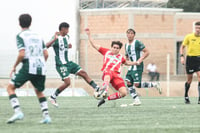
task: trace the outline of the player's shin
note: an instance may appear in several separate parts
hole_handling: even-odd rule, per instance
[[[129,86],[128,89],[130,94],[133,99],[136,99],[138,96],[134,87],[133,86]]]
[[[20,108],[19,102],[17,98],[16,94],[13,94],[9,96],[10,101],[11,105],[15,112],[12,117],[8,119],[7,123],[9,124],[13,123],[18,120],[22,120],[24,118],[24,114],[22,112]]]
[[[17,97],[16,94],[13,94],[9,96],[10,101],[11,105],[15,112],[15,113],[21,111],[19,102]]]
[[[61,92],[59,89],[56,89],[56,91],[52,93],[51,98],[56,99],[57,97]]]
[[[39,102],[40,104],[43,117],[43,118],[40,122],[40,123],[47,124],[51,123],[51,119],[49,115],[48,109],[48,105],[47,101],[45,97],[41,97],[40,99],[39,97]]]
[[[42,113],[43,113],[43,117],[48,116],[49,115],[48,110],[48,106],[47,101],[45,97],[41,97],[43,98],[39,98],[39,101]]]
[[[191,85],[186,82],[185,85],[185,97],[188,97],[188,93],[190,86]]]
[[[99,87],[100,88],[93,80],[89,83],[90,85],[91,86],[95,89],[95,91],[99,91]]]
[[[108,81],[104,81],[103,86],[102,84],[102,88],[104,88],[107,93],[109,86],[109,82]]]

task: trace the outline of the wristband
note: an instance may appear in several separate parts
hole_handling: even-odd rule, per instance
[[[182,55],[181,53],[180,57],[184,57],[183,53]]]

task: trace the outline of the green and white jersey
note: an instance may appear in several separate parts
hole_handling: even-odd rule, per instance
[[[52,44],[55,54],[55,60],[57,65],[65,64],[69,62],[68,55],[68,45],[70,44],[70,40],[68,35],[64,36],[64,37],[59,35],[57,40]]]
[[[142,55],[142,51],[145,47],[145,45],[141,42],[138,40],[134,39],[132,43],[130,45],[129,43],[125,44],[125,53],[126,57],[128,57],[130,61],[137,61]],[[135,71],[139,70],[143,71],[143,62],[139,65],[134,65],[129,67],[129,70],[133,70]]]
[[[16,36],[18,50],[24,49],[25,51],[25,56],[22,62],[23,64],[23,69],[27,69],[28,73],[36,75],[45,75],[46,73],[46,65],[44,56],[43,52],[46,48],[46,47],[43,40],[42,39],[39,35],[29,30],[25,30],[21,32]]]

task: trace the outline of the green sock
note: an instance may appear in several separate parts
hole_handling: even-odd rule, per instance
[[[100,88],[99,87],[93,80],[89,83],[90,85],[91,86],[96,90]]]
[[[43,115],[44,117],[49,115],[48,110],[48,105],[47,101],[45,97],[41,97],[43,98],[39,98],[39,101]]]

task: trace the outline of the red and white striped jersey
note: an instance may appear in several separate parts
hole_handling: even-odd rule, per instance
[[[126,60],[121,54],[115,55],[108,49],[106,48],[101,47],[100,46],[99,51],[103,56],[104,54],[103,62],[103,66],[101,70],[104,71],[112,71],[119,72],[120,74],[121,70],[121,65],[125,63],[126,61]]]

